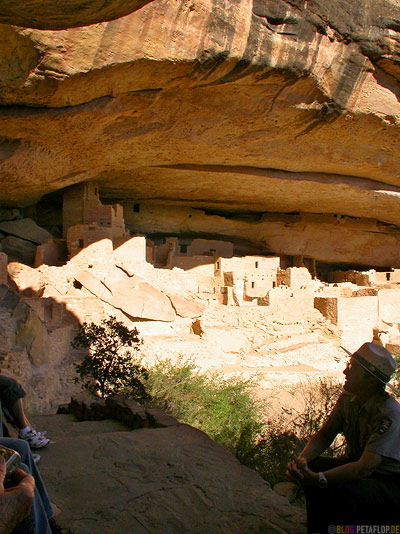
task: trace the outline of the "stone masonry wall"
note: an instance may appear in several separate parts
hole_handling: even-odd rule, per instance
[[[400,290],[394,289],[380,289],[378,293],[379,318],[384,321],[388,323],[400,323]]]

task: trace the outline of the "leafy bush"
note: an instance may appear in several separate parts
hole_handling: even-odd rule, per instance
[[[301,409],[284,410],[280,415],[265,421],[265,416],[268,411],[266,402],[257,401],[254,393],[255,381],[240,377],[225,378],[217,374],[207,375],[201,374],[194,363],[181,359],[174,363],[169,360],[159,361],[148,369],[148,376],[146,382],[149,403],[162,409],[179,420],[202,430],[233,453],[241,463],[257,471],[266,480],[272,484],[285,479],[285,471],[288,461],[305,445],[308,440],[319,428],[335,403],[342,388],[332,381],[321,379],[317,385],[310,383],[303,383],[292,392],[302,397],[303,405]],[[333,447],[331,454],[337,453]]]
[[[238,456],[245,440],[250,443],[254,443],[261,428],[262,404],[256,401],[253,394],[254,382],[240,377],[224,378],[217,374],[207,375],[201,374],[193,362],[181,360],[172,364],[171,360],[159,361],[149,369],[149,373],[147,381],[147,390],[152,404],[161,408],[179,420],[202,430],[212,438]]]
[[[88,349],[82,363],[76,365],[76,370],[79,376],[75,381],[81,381],[86,389],[95,394],[100,394],[101,398],[118,393],[124,388],[128,388],[137,398],[147,399],[144,382],[147,377],[147,370],[141,366],[128,350],[123,351],[124,348],[131,347],[135,352],[139,351],[141,342],[137,329],[130,330],[121,322],[117,321],[114,316],[104,320],[98,325],[94,323],[83,323],[72,344],[74,349]]]

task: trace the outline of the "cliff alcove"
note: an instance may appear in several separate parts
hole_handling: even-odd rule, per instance
[[[201,369],[251,377],[259,371],[261,391],[294,386],[301,378],[340,377],[344,356],[340,343],[351,349],[372,338],[397,351],[400,347],[400,210],[399,132],[400,124],[400,5],[388,0],[331,0],[193,0],[30,2],[0,0],[0,241],[0,273],[5,363],[21,378],[40,386],[28,392],[31,411],[41,414],[55,410],[55,402],[69,400],[75,354],[70,354],[70,343],[76,323],[112,314],[138,328],[144,338],[143,353],[148,362],[160,357],[192,356]],[[288,531],[294,526],[259,524],[269,532]],[[58,376],[60,367],[66,368],[64,381]],[[197,440],[197,431],[190,430],[190,440]]]
[[[219,0],[128,2],[112,2],[106,15],[95,2],[75,3],[69,18],[64,13],[65,4],[48,1],[41,11],[42,22],[37,19],[34,9],[24,13],[19,2],[0,4],[1,33],[0,160],[0,241],[8,259],[34,266],[37,249],[54,237],[52,266],[66,264],[68,249],[62,242],[68,227],[63,222],[63,195],[77,187],[97,183],[103,205],[121,205],[126,233],[145,235],[157,246],[187,248],[194,239],[232,243],[235,256],[257,255],[283,258],[281,268],[307,268],[311,275],[327,282],[332,271],[377,269],[381,290],[400,266],[398,139],[399,135],[399,6],[388,1],[362,2],[283,1]],[[137,273],[160,290],[197,286],[184,274],[155,274],[143,261]],[[205,302],[226,298],[215,294],[224,286],[210,280],[215,273],[206,265]],[[78,288],[91,277],[79,275],[75,285],[64,285],[75,299],[90,290]],[[65,277],[50,267],[44,276],[50,296],[57,294],[50,278]],[[344,293],[361,295],[355,286],[331,298],[345,298]],[[356,283],[374,286],[374,281],[365,274]],[[179,250],[170,266],[183,267]],[[332,281],[355,281],[353,274]],[[397,325],[396,317],[387,312],[384,317]],[[92,259],[80,266],[90,270]],[[114,256],[106,262],[115,268]],[[82,239],[75,235],[77,250]],[[203,274],[195,292],[202,288]]]
[[[214,233],[243,236],[269,251],[308,255],[326,261],[398,267],[400,177],[398,169],[399,103],[399,6],[388,1],[370,2],[306,2],[238,0],[234,2],[202,0],[179,2],[154,0],[137,11],[111,21],[61,31],[29,29],[2,24],[1,31],[2,66],[0,108],[1,126],[0,203],[7,207],[32,206],[45,194],[91,179],[99,182],[103,197],[127,204],[140,203],[151,211],[151,218],[131,221],[142,232],[155,232],[175,226],[177,232],[207,232],[212,224]],[[260,224],[232,224],[232,219],[201,217],[202,210],[188,220],[182,220],[190,209],[260,214]]]

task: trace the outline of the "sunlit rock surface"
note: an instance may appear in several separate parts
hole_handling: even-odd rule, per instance
[[[60,31],[43,31],[2,25],[0,36],[1,63],[0,94],[1,153],[0,174],[0,203],[7,207],[32,205],[45,194],[85,180],[98,180],[103,198],[180,205],[227,213],[255,213],[267,220],[273,216],[302,253],[324,261],[353,262],[368,264],[400,266],[397,254],[400,220],[398,205],[400,196],[399,145],[399,74],[400,6],[390,1],[312,1],[188,0],[181,2],[155,0],[134,13],[106,23]],[[326,214],[356,218],[347,235],[341,234],[336,220],[292,234],[285,214],[303,214]],[[250,224],[242,237],[274,251],[282,242],[279,231],[261,241]],[[191,233],[202,232],[188,222]],[[319,238],[311,245],[316,230]],[[167,233],[168,223],[160,229]]]

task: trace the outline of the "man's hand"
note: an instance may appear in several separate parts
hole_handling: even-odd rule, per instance
[[[287,466],[286,472],[286,476],[292,481],[298,484],[303,483],[305,471],[308,469],[307,461],[304,457],[300,456],[295,456],[293,461],[289,462]]]
[[[318,474],[312,471],[308,467],[307,460],[301,456],[297,457],[295,456],[293,461],[289,462],[286,471],[286,475],[289,479],[297,484],[310,485],[318,485]]]
[[[29,515],[34,497],[34,489],[35,485],[33,477],[18,468],[13,475],[14,486],[4,490],[4,480],[6,473],[6,467],[4,458],[0,456],[0,534],[9,534],[23,519]]]

